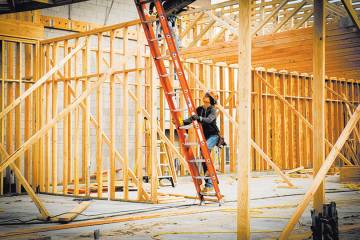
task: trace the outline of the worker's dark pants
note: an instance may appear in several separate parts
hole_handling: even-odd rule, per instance
[[[207,140],[207,145],[210,152],[211,154],[211,151],[216,145],[218,141],[219,137],[218,135],[211,135]],[[205,179],[205,187],[213,187],[213,185],[211,179]],[[204,174],[207,172],[207,167],[205,162],[202,163]]]

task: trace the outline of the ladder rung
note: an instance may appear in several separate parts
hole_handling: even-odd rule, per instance
[[[174,109],[170,111],[174,112],[182,112],[186,110],[184,109]]]
[[[186,147],[197,146],[200,144],[197,142],[189,142],[182,144]]]
[[[168,77],[170,75],[166,74],[163,74],[158,76],[162,77]]]
[[[139,0],[135,2],[137,3],[135,4],[145,4],[150,3],[155,1],[153,0]]]
[[[194,176],[195,179],[200,179],[204,180],[207,179],[211,179],[211,177],[205,176]]]
[[[204,159],[193,159],[188,162],[194,163],[199,162],[199,163],[202,162],[206,162],[206,160]]]
[[[179,127],[179,129],[185,130],[190,129],[193,127],[193,124],[187,124],[189,125],[184,125]]]
[[[167,179],[172,178],[172,176],[158,176],[159,179]]]
[[[155,60],[164,59],[166,59],[170,57],[168,55],[164,55],[162,56],[154,57]]]
[[[158,38],[150,39],[151,42],[158,41],[160,41],[166,38],[164,37],[160,37]]]

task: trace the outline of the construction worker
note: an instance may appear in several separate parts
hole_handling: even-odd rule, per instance
[[[172,34],[175,39],[175,43],[177,48],[181,48],[182,47],[180,38],[175,32],[177,15],[183,11],[185,11],[185,8],[190,4],[196,0],[163,0],[161,1],[167,17],[168,17],[168,21],[170,29]],[[161,36],[161,27],[159,21],[157,21],[156,24],[156,34],[159,39]],[[155,5],[154,2],[151,2],[149,8],[149,14],[153,14]]]
[[[216,116],[217,118],[216,110],[217,96],[216,92],[207,92],[204,96],[202,100],[204,104],[196,109],[197,114],[190,117],[190,118],[183,120],[183,124],[186,125],[190,124],[197,119],[201,124],[208,148],[210,152],[217,145],[219,138],[219,129],[216,124]],[[210,179],[205,179],[205,187],[202,189],[202,193],[210,194],[214,191],[212,183]],[[205,176],[207,176],[207,167],[204,161],[202,165]]]

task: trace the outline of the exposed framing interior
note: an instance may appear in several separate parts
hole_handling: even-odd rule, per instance
[[[162,202],[162,196],[158,189],[157,175],[163,171],[159,165],[165,160],[157,146],[158,139],[165,142],[173,157],[180,160],[179,176],[187,175],[186,163],[178,149],[174,127],[170,119],[162,90],[157,78],[138,19],[54,39],[40,40],[1,36],[1,80],[0,147],[1,154],[0,173],[10,167],[16,175],[18,193],[24,187],[37,206],[42,216],[46,218],[50,215],[34,192],[37,188],[43,193],[78,196],[90,196],[94,198],[129,201]],[[359,165],[360,147],[359,104],[360,100],[359,43],[360,35],[356,12],[348,1],[334,1],[326,6],[328,13],[325,19],[328,32],[325,39],[339,49],[343,58],[323,62],[323,74],[319,76],[312,70],[313,62],[288,64],[273,60],[273,53],[281,48],[281,44],[267,52],[253,44],[265,44],[280,38],[290,42],[294,35],[300,38],[296,41],[311,41],[314,22],[312,1],[305,1],[289,4],[284,1],[261,2],[253,6],[251,14],[253,43],[252,70],[244,68],[238,61],[238,24],[239,12],[238,1],[232,1],[214,6],[206,11],[195,10],[182,16],[179,27],[184,46],[183,57],[190,87],[197,104],[206,90],[215,90],[220,94],[219,113],[220,128],[225,134],[229,147],[227,151],[221,150],[214,159],[218,170],[223,173],[236,171],[237,157],[236,150],[241,140],[239,133],[239,110],[235,111],[239,96],[241,76],[244,70],[251,72],[251,107],[248,125],[251,137],[247,144],[251,144],[249,168],[253,171],[275,170],[289,186],[293,185],[282,171],[299,167],[312,168],[314,148],[313,130],[318,128],[313,121],[314,115],[312,92],[315,77],[325,78],[325,92],[323,98],[324,126],[326,130],[318,140],[324,142],[326,159],[319,166],[314,182],[282,236],[285,240],[287,235],[306,207],[329,169],[345,165]],[[338,27],[338,21],[350,14],[354,26]],[[336,42],[343,36],[349,41],[352,53]],[[325,49],[327,59],[338,56],[338,52]],[[143,184],[143,175],[152,177],[150,184]],[[265,55],[270,56],[268,62],[255,61]],[[338,65],[346,61],[351,62],[342,69]],[[129,134],[136,136],[134,142],[129,142]],[[120,104],[123,112],[119,113],[115,107]],[[133,121],[135,128],[131,130],[129,121]],[[129,112],[129,105],[135,106],[133,112]],[[211,54],[223,49],[220,55]],[[168,69],[174,68],[168,60]],[[118,130],[122,138],[115,137]],[[60,133],[57,125],[63,126]],[[190,129],[190,140],[194,137]],[[176,82],[172,76],[173,83],[176,89]],[[224,46],[223,41],[231,41]],[[311,51],[306,45],[304,50]],[[120,186],[124,191],[117,191]]]

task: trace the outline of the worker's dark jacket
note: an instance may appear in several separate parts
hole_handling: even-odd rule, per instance
[[[215,107],[211,105],[206,109],[201,106],[200,106],[196,109],[197,113],[200,118],[199,120],[202,126],[204,134],[206,139],[213,135],[218,135],[219,130],[216,124],[216,112]],[[188,118],[183,121],[185,126],[186,125],[193,123],[192,122],[191,118]]]

